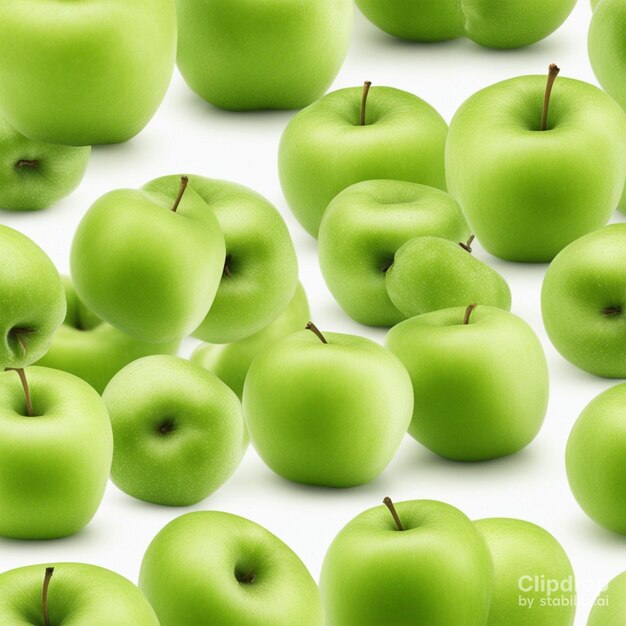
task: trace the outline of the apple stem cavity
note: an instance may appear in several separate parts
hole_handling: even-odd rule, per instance
[[[463,325],[469,325],[470,319],[473,312],[477,307],[478,306],[476,303],[472,303],[474,304],[471,304],[466,308],[463,321]]]
[[[230,257],[226,257],[226,258],[223,270],[223,274],[230,278],[232,277],[232,272],[229,265],[231,261]]]
[[[475,239],[475,235],[471,235],[467,241],[466,243],[461,242],[460,241],[459,246],[471,254],[473,252],[472,245]]]
[[[620,314],[624,311],[623,310],[621,306],[614,306],[610,307],[607,307],[602,310],[603,315],[607,316],[608,317],[615,316]]]
[[[32,401],[29,387],[27,379],[25,372],[23,368],[7,368],[7,371],[15,371],[19,376],[24,392],[26,409],[28,417],[33,417],[34,415]]]
[[[404,528],[400,519],[398,513],[392,500],[390,497],[385,497],[383,501],[384,504],[389,510],[399,531],[404,531]]]
[[[189,180],[187,176],[182,176],[180,180],[180,185],[178,193],[171,210],[172,212],[176,213],[184,194],[186,189],[188,185]]]
[[[363,88],[362,97],[360,116],[360,126],[366,126],[366,111],[368,95],[372,84],[370,81],[365,81]]]
[[[42,602],[44,621],[44,626],[50,626],[49,614],[48,605],[48,591],[51,579],[53,575],[54,571],[54,567],[46,567],[45,572],[42,593]]]
[[[309,330],[315,334],[318,337],[322,343],[326,344],[328,343],[326,339],[319,329],[312,323],[314,322],[308,322],[305,328]]]
[[[560,72],[560,68],[555,64],[549,65],[549,70],[544,100],[541,127],[541,131],[547,130],[548,114],[551,95],[555,81]]]
[[[16,169],[21,170],[19,169],[28,168],[33,169],[37,168],[39,164],[39,160],[20,159],[16,164]]]

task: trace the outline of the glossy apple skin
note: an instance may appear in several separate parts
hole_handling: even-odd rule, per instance
[[[218,107],[235,111],[261,109],[293,109],[305,107],[324,94],[338,73],[347,52],[353,25],[354,11],[351,0],[289,0],[261,0],[257,2],[246,0],[177,0],[179,27],[178,66],[188,85],[205,100]]]
[[[434,235],[457,241],[466,241],[470,233],[460,208],[451,196],[438,189],[405,181],[373,180],[355,184],[342,191],[330,204],[324,215],[319,233],[319,261],[326,283],[337,302],[350,317],[363,324],[375,326],[391,326],[406,318],[394,305],[389,297],[386,286],[385,273],[392,264],[397,250],[411,238],[422,235]]]
[[[386,506],[377,506],[358,515],[343,528],[331,544],[324,559],[320,582],[328,626],[379,626],[383,624],[398,624],[414,626],[484,626],[487,621],[493,578],[493,569],[489,551],[483,539],[471,522],[460,510],[441,502],[424,500],[415,500],[396,503],[396,509],[405,530],[399,532]]]
[[[623,572],[610,581],[606,589],[602,590],[593,605],[587,622],[587,626],[621,626],[624,622],[626,614],[626,572]]]
[[[263,330],[247,338],[231,344],[201,344],[192,354],[191,361],[201,366],[214,374],[225,383],[241,398],[245,379],[250,366],[256,356],[262,351],[284,337],[304,328],[310,319],[310,311],[306,295],[302,284],[298,283],[295,294],[287,308],[273,323]]]
[[[176,21],[174,0],[97,0],[93,2],[41,2],[37,0],[6,0],[0,12],[0,111],[19,132],[36,140],[65,145],[89,145],[124,142],[140,132],[156,111],[168,87],[174,67],[176,42]]]
[[[294,482],[336,487],[351,487],[369,482],[378,476],[390,462],[398,448],[410,422],[413,402],[410,380],[405,369],[395,356],[371,340],[351,335],[323,333],[328,343],[324,344],[310,330],[303,330],[277,342],[258,355],[251,365],[244,387],[243,400],[244,414],[252,442],[262,459],[275,473]]]
[[[446,150],[447,178],[450,193],[458,200],[473,232],[487,251],[505,260],[527,262],[547,262],[572,241],[605,225],[618,203],[623,190],[626,167],[626,115],[610,97],[593,85],[567,78],[558,78],[552,93],[547,131],[540,131],[546,76],[523,76],[497,83],[470,97],[457,112],[451,123]]]
[[[54,333],[64,319],[66,308],[63,287],[59,273],[45,252],[26,236],[4,225],[0,225],[0,300],[2,304],[0,312],[0,368],[22,368],[34,362],[46,352],[52,341]]]
[[[624,493],[622,476],[626,469],[626,432],[624,428],[624,420],[626,416],[626,384],[619,384],[600,394],[587,405],[574,425],[567,444],[566,455],[567,474],[571,490],[578,503],[588,516],[597,523],[615,532],[626,535],[626,494]]]
[[[541,296],[543,321],[550,340],[561,355],[576,366],[594,375],[610,378],[622,378],[626,377],[626,257],[626,224],[613,224],[587,235],[571,244],[557,256],[548,269],[544,279]],[[605,310],[614,308],[616,313],[604,314]]]
[[[72,243],[70,258],[71,273],[77,293],[86,306],[105,321],[127,334],[146,342],[167,342],[180,339],[196,329],[213,303],[223,271],[225,255],[225,246],[219,223],[202,198],[188,187],[177,210],[172,212],[173,201],[167,194],[154,191],[124,189],[112,191],[98,199],[87,212],[79,224]],[[180,176],[178,182],[172,181],[172,194],[176,197]]]
[[[411,436],[438,455],[457,461],[481,461],[512,454],[527,446],[539,432],[547,409],[549,383],[546,359],[538,339],[528,324],[508,311],[480,305],[473,311],[468,324],[464,324],[465,307],[446,309],[429,313],[406,320],[389,330],[385,345],[404,362],[412,380],[415,400],[413,418],[408,431]]]
[[[281,185],[290,208],[300,223],[311,235],[316,236],[325,210],[333,198],[344,189],[357,182],[376,179],[394,179],[425,184],[445,190],[444,149],[448,125],[431,106],[413,94],[393,88],[373,86],[370,90],[367,104],[366,125],[360,126],[362,87],[342,89],[328,94],[296,115],[289,123],[280,142],[278,163]]]
[[[42,586],[46,568],[55,567],[49,584],[48,603],[50,623],[73,626],[159,626],[158,619],[142,592],[130,581],[114,572],[94,565],[79,563],[48,563],[17,568],[0,574],[0,623],[22,625],[43,623]]]
[[[221,281],[209,312],[193,333],[194,337],[209,343],[232,343],[261,331],[270,324],[285,310],[294,294],[298,279],[298,263],[292,240],[284,220],[276,208],[261,195],[246,187],[227,181],[209,179],[201,176],[189,176],[190,186],[206,203],[217,219],[225,241],[226,262],[230,276],[224,271],[220,272]],[[180,176],[168,176],[151,181],[143,189],[174,195]]]
[[[490,605],[488,626],[572,626],[575,617],[576,605],[575,577],[570,560],[561,545],[549,532],[534,524],[523,520],[506,518],[489,518],[475,521],[475,526],[484,538],[490,550],[494,565],[494,587]],[[560,589],[549,593],[534,581],[535,577],[543,578],[550,584],[560,584]],[[532,606],[520,605],[522,599],[527,603],[532,602]],[[562,606],[557,605],[561,600]]]
[[[148,547],[141,566],[139,584],[158,615],[161,626],[179,626],[190,624],[231,626],[324,626],[320,594],[315,582],[297,555],[277,537],[261,526],[245,518],[219,511],[199,511],[185,514],[172,521],[159,532]],[[255,577],[251,583],[240,582],[238,577]]]
[[[41,367],[30,367],[25,370],[32,398],[34,417],[27,416],[24,395],[18,375],[12,371],[0,373],[0,536],[18,539],[51,539],[69,536],[84,528],[95,514],[103,497],[111,465],[113,441],[111,426],[105,405],[99,395],[87,383],[68,373]]]
[[[469,303],[481,304],[509,310],[511,306],[511,294],[509,286],[501,275],[478,259],[456,242],[439,237],[428,236],[413,238],[400,247],[394,257],[394,261],[385,274],[386,289],[393,304],[407,317],[411,317],[432,311],[454,307],[465,306]]]
[[[113,482],[125,493],[144,501],[171,506],[188,506],[201,501],[220,487],[234,472],[242,458],[248,443],[244,425],[241,404],[235,394],[221,381],[208,371],[179,357],[164,355],[155,355],[142,358],[128,365],[115,375],[104,391],[103,398],[109,412],[114,436],[114,451],[111,475]]]

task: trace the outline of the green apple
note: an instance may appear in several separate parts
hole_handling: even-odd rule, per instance
[[[623,572],[610,581],[608,585],[601,591],[594,603],[587,622],[587,626],[623,626],[626,615],[626,572]]]
[[[141,591],[131,582],[113,571],[92,565],[80,563],[56,563],[49,565],[33,565],[17,568],[0,574],[0,622],[7,625],[18,625],[40,624],[47,626],[62,624],[71,626],[159,626],[159,622],[152,608]]]
[[[590,84],[567,78],[555,80],[559,68],[551,66],[548,84],[543,76],[523,76],[500,82],[475,94],[462,105],[452,121],[446,149],[447,179],[450,192],[459,202],[472,230],[487,251],[505,260],[528,262],[548,262],[568,244],[585,234],[604,226],[617,205],[623,189],[626,166],[626,115],[608,95]]]
[[[293,482],[338,487],[350,487],[370,482],[382,472],[394,456],[409,425],[413,405],[411,383],[407,372],[395,356],[371,340],[352,335],[332,333],[322,334],[312,323],[308,328],[282,339],[260,353],[252,363],[245,382],[243,396],[244,414],[252,442],[262,459],[276,473]]]
[[[82,380],[68,373],[41,367],[31,367],[25,370],[0,372],[0,536],[18,539],[50,539],[70,536],[85,527],[95,514],[103,497],[111,465],[113,442],[111,426],[105,405],[97,392]]]
[[[389,87],[370,87],[367,82],[365,89],[353,88],[342,89],[328,94],[296,115],[287,126],[280,142],[278,163],[281,185],[290,208],[300,223],[311,235],[316,236],[325,210],[333,198],[340,192],[354,183],[375,179],[394,179],[426,184],[445,190],[444,149],[448,129],[445,121],[430,105],[413,94]]]
[[[439,189],[404,181],[386,180],[374,180],[357,183],[345,189],[334,198],[325,212],[319,232],[319,261],[326,283],[337,302],[352,318],[361,323],[376,326],[391,326],[406,318],[392,302],[386,288],[386,272],[393,263],[395,254],[404,243],[417,236],[430,235],[448,238],[456,242],[468,239],[468,229],[460,208],[453,198]]]
[[[544,278],[541,297],[543,321],[550,340],[561,355],[576,366],[592,374],[609,378],[626,378],[626,224],[613,224],[585,236],[571,244],[558,255],[551,264]]]
[[[324,626],[324,620],[319,590],[311,575],[296,554],[277,537],[261,526],[245,518],[218,511],[201,511],[186,514],[174,519],[159,532],[147,549],[141,567],[139,584],[154,608],[162,626],[205,625],[228,626]]]
[[[166,355],[153,355],[136,360],[118,372],[105,389],[103,396],[111,421],[114,439],[114,450],[111,476],[114,483],[124,492],[138,499],[162,505],[185,506],[197,503],[219,488],[233,473],[241,461],[248,443],[244,425],[241,404],[236,396],[222,381],[206,370],[179,357]]]
[[[540,430],[547,408],[549,383],[546,359],[539,341],[530,326],[520,318],[506,311],[492,307],[472,305],[427,313],[402,322],[390,330],[385,345],[404,362],[412,381],[415,401],[409,434],[433,452],[449,459],[463,461],[487,460],[515,453],[529,444]]]
[[[572,429],[566,448],[566,464],[568,480],[573,494],[581,508],[597,523],[617,533],[626,534],[626,494],[623,488],[623,476],[626,471],[626,431],[623,426],[626,415],[626,384],[623,383],[606,390],[591,401],[585,408]]]
[[[101,393],[111,379],[122,367],[139,358],[153,354],[175,354],[180,344],[179,340],[166,343],[150,343],[141,341],[129,336],[106,323],[89,311],[80,300],[69,278],[63,277],[67,306],[67,312],[64,322],[55,333],[50,348],[42,358],[37,361],[37,365],[65,371],[80,377]]]
[[[388,294],[394,306],[407,317],[411,317],[432,311],[465,305],[469,302],[510,310],[511,304],[511,294],[509,286],[501,275],[471,254],[471,244],[458,243],[436,236],[413,238],[400,247],[394,257],[393,263],[388,269],[385,275],[385,281]]]
[[[84,176],[91,151],[91,147],[74,147],[54,145],[28,139],[0,117],[0,157],[2,164],[0,171],[0,209],[15,211],[32,211],[44,209],[70,194],[79,184]]]
[[[573,626],[576,608],[575,576],[569,558],[560,544],[549,532],[534,524],[523,520],[506,518],[490,518],[476,521],[475,526],[484,538],[490,550],[494,565],[495,581],[487,626]]]
[[[243,393],[244,382],[251,364],[256,356],[263,350],[284,337],[304,328],[310,318],[310,311],[305,291],[299,282],[294,296],[287,308],[273,323],[263,330],[247,338],[231,344],[202,344],[194,351],[190,360],[205,368],[214,374],[224,382],[241,398]]]
[[[493,568],[489,551],[484,540],[472,523],[461,511],[445,503],[427,500],[412,500],[393,504],[389,498],[385,498],[385,506],[374,507],[358,515],[339,532],[328,550],[323,563],[320,584],[326,611],[327,626],[379,626],[383,625],[424,626],[486,626],[493,580]]]
[[[70,261],[72,278],[78,295],[85,305],[106,322],[137,339],[149,342],[169,342],[190,334],[202,321],[214,300],[224,268],[225,246],[219,223],[202,198],[192,189],[186,189],[188,179],[182,176],[180,185],[172,178],[171,184],[175,200],[171,200],[167,191],[119,189],[105,194],[92,205],[79,224],[72,244]]]
[[[174,67],[176,43],[176,20],[174,0],[95,0],[88,2],[44,2],[37,0],[5,0],[0,11],[0,111],[17,130],[30,138],[55,144],[86,145],[124,142],[140,132],[156,111],[168,87]]]
[[[6,226],[0,225],[0,320],[0,369],[9,368],[22,368],[34,362],[47,351],[52,341],[54,332],[64,319],[66,308],[62,282],[58,272],[49,257],[30,239],[21,233]]]
[[[257,0],[178,0],[179,41],[178,46],[178,67],[186,82],[198,95],[217,107],[233,110],[270,109],[293,109],[305,107],[324,94],[338,73],[347,52],[352,30],[354,10],[352,0]]]
[[[231,343],[257,333],[269,325],[285,310],[294,294],[298,279],[298,262],[292,241],[284,220],[276,208],[263,197],[249,188],[231,182],[211,179],[199,176],[189,176],[190,186],[206,203],[217,219],[225,240],[225,261],[221,266],[219,287],[208,314],[192,335],[208,343]],[[178,175],[155,179],[144,187],[144,191],[174,194]]]

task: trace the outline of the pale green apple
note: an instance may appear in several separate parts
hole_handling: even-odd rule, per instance
[[[296,626],[323,626],[325,622],[318,587],[305,566],[294,552],[275,535],[252,521],[232,514],[216,511],[202,511],[185,514],[175,519],[159,532],[148,547],[141,566],[139,584],[154,608],[162,626]]]
[[[596,599],[592,608],[587,622],[587,626],[622,626],[626,618],[626,572],[623,572],[610,581],[606,587],[602,590]]]

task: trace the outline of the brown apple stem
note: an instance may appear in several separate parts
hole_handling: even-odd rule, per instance
[[[21,169],[25,167],[31,168],[35,168],[39,166],[39,162],[40,161],[36,160],[20,159],[16,164],[16,169]]]
[[[470,304],[466,309],[463,322],[463,325],[468,325],[470,321],[470,319],[472,312],[476,309],[478,305],[475,303],[474,304]]]
[[[372,84],[370,81],[366,81],[363,87],[361,107],[360,120],[360,125],[365,127],[366,123],[366,109],[368,96],[370,88]]]
[[[178,193],[171,211],[175,213],[177,210],[187,187],[189,180],[187,176],[182,176],[180,180],[180,185]]]
[[[383,501],[384,505],[388,508],[394,520],[399,531],[404,531],[404,528],[402,524],[394,504],[390,497],[385,497]]]
[[[541,128],[542,131],[547,130],[548,114],[551,95],[554,84],[558,75],[559,75],[560,69],[556,64],[550,64],[544,100]]]
[[[611,307],[607,307],[602,310],[603,315],[608,316],[612,316],[621,314],[623,310],[621,306],[613,306]]]
[[[223,272],[228,278],[232,278],[232,273],[229,265],[230,261],[230,257],[226,257],[224,265]]]
[[[51,578],[54,572],[54,567],[47,567],[45,570],[45,575],[43,584],[42,595],[42,601],[44,621],[44,626],[50,626],[49,614],[48,605],[48,590]]]
[[[308,322],[306,326],[306,329],[311,331],[312,332],[319,338],[322,343],[326,344],[328,343],[326,339],[319,329],[313,323],[313,322]]]
[[[32,401],[29,388],[28,382],[23,368],[7,368],[8,371],[15,371],[18,375],[20,379],[24,392],[26,408],[28,416],[31,417],[34,415]]]
[[[459,246],[471,254],[473,250],[472,249],[472,244],[475,240],[475,236],[471,235],[467,241],[466,243],[461,242],[460,241]]]

